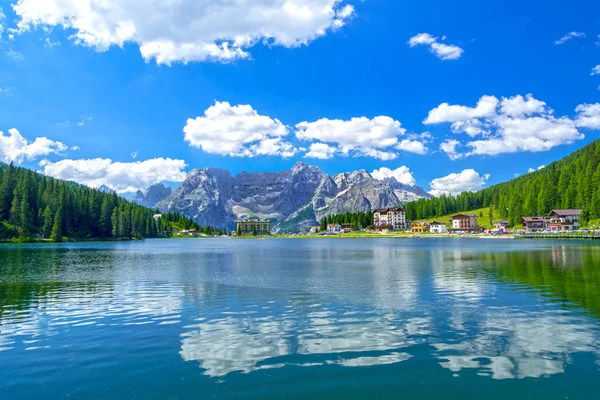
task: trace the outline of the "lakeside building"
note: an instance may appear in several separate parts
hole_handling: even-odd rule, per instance
[[[456,229],[467,230],[478,227],[478,221],[476,214],[457,214],[452,219],[452,229],[458,230]]]
[[[580,226],[579,222],[582,210],[578,209],[567,209],[563,210],[552,210],[548,216],[544,217],[524,217],[520,220],[524,230],[528,233],[535,233],[545,231],[557,232],[577,230]]]
[[[342,226],[339,224],[328,224],[327,227],[327,233],[333,234],[337,234],[341,233],[342,229]]]
[[[502,232],[508,232],[509,230],[509,224],[507,220],[502,220],[495,222],[493,225],[495,231]]]
[[[415,222],[411,224],[411,232],[414,233],[424,233],[429,232],[430,228],[430,227],[429,223],[423,222]]]
[[[320,226],[316,225],[318,226],[310,226],[309,232],[312,233],[316,233],[320,232]]]
[[[553,210],[547,217],[551,220],[548,224],[548,230],[553,232],[566,231],[571,231],[575,230],[579,228],[579,221],[582,210],[574,209],[568,209],[564,210]]]
[[[250,235],[254,234],[263,235],[269,235],[271,232],[271,220],[255,219],[247,219],[245,220],[240,220],[236,221],[236,234],[244,236],[245,235]]]
[[[455,233],[479,233],[483,231],[483,228],[479,227],[478,222],[478,217],[474,214],[457,214],[452,219],[452,228],[448,231]]]
[[[448,230],[446,223],[439,221],[434,221],[430,223],[430,232],[433,233],[441,234],[445,234],[449,231]]]
[[[529,233],[533,233],[540,232],[546,230],[549,222],[550,222],[550,218],[546,217],[524,217],[520,220],[524,230]]]
[[[406,214],[404,208],[391,208],[387,209],[377,210],[374,212],[373,219],[374,226],[376,230],[384,231],[385,230],[398,231],[402,231],[406,229]]]
[[[344,233],[351,233],[352,231],[352,229],[351,224],[341,224],[341,231]]]

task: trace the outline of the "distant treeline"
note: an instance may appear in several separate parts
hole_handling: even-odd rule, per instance
[[[321,230],[326,230],[328,224],[350,224],[354,230],[355,229],[365,228],[369,226],[373,225],[373,213],[358,212],[360,213],[349,213],[333,215],[328,216],[323,218],[320,222],[320,226]]]
[[[416,220],[439,217],[448,214],[482,208],[492,207],[496,214],[508,220],[512,226],[519,224],[522,216],[544,216],[554,209],[583,209],[581,219],[585,223],[591,219],[600,218],[600,141],[596,141],[565,158],[537,171],[474,193],[469,192],[454,196],[443,196],[432,199],[424,199],[406,204],[407,220]]]
[[[147,238],[170,236],[173,230],[193,229],[206,232],[215,232],[210,228],[203,228],[190,219],[177,214],[163,214],[162,218],[154,219],[156,211],[130,202],[120,197],[115,193],[104,193],[75,183],[63,181],[48,177],[27,169],[0,164],[0,239],[32,240],[38,238],[61,242],[65,237],[72,239],[112,238],[116,239]]]

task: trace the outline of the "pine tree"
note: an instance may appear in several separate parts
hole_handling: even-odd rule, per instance
[[[62,210],[59,209],[55,215],[51,232],[50,239],[51,240],[55,242],[62,242],[63,238],[63,233],[62,228],[63,224],[62,217]]]
[[[52,214],[52,212],[49,206],[46,206],[46,207],[43,214],[43,221],[44,221],[41,234],[43,238],[50,238],[54,222],[54,218]]]

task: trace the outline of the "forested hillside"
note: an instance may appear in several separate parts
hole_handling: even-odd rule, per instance
[[[513,226],[520,223],[521,216],[531,216],[546,215],[553,209],[583,209],[582,218],[584,222],[600,217],[600,141],[597,140],[569,156],[542,169],[507,182],[474,193],[469,192],[454,196],[442,196],[434,199],[417,201],[406,204],[407,219],[411,221],[442,216],[451,213],[491,207]]]
[[[327,225],[332,223],[343,224],[351,224],[353,229],[364,228],[373,224],[373,213],[357,212],[359,213],[348,213],[333,215],[328,216],[323,218],[320,222],[320,229],[324,231],[327,229]]]
[[[166,214],[158,220],[153,219],[156,211],[127,201],[113,193],[105,193],[80,185],[51,178],[27,169],[0,164],[0,240],[10,239],[29,240],[36,238],[48,239],[57,242],[66,237],[70,239],[109,238],[148,238],[170,235],[173,227],[181,229],[201,229],[194,221],[175,214]]]

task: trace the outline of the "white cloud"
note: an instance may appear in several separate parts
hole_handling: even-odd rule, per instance
[[[9,49],[9,50],[5,52],[5,55],[11,58],[16,61],[21,61],[25,59],[24,55],[21,53],[12,49]]]
[[[460,58],[464,52],[463,49],[455,45],[447,45],[438,41],[438,38],[428,33],[420,33],[410,39],[408,43],[410,47],[423,46],[429,46],[431,52],[438,58],[442,60],[455,60]],[[441,40],[445,40],[445,35]]]
[[[482,176],[473,169],[467,169],[459,173],[454,173],[444,177],[434,179],[430,184],[431,189],[429,193],[437,197],[445,194],[448,195],[456,195],[466,191],[474,192],[483,188],[491,175],[487,174]]]
[[[600,129],[600,103],[593,104],[585,104],[579,105],[576,109],[577,114],[576,123],[578,127],[593,129]]]
[[[396,146],[396,149],[407,152],[417,154],[424,155],[428,153],[428,149],[425,144],[421,142],[416,140],[412,140],[404,139]]]
[[[452,123],[451,128],[454,133],[465,133],[473,138],[481,137],[481,140],[473,140],[463,144],[454,140],[442,143],[442,151],[446,152],[451,159],[473,155],[492,155],[525,151],[534,152],[545,151],[562,144],[570,144],[585,137],[577,127],[600,128],[600,123],[597,119],[599,112],[594,105],[581,105],[576,110],[578,114],[576,120],[566,117],[555,117],[552,109],[547,107],[545,102],[536,99],[530,94],[524,96],[519,95],[499,100],[493,96],[483,96],[475,108],[466,106],[444,103],[429,112],[424,124]],[[470,151],[460,154],[455,151],[458,145],[470,146]]]
[[[455,122],[466,121],[474,119],[488,117],[494,115],[496,111],[499,102],[497,98],[493,96],[483,96],[478,102],[475,108],[458,105],[450,105],[447,103],[443,103],[430,111],[424,122],[425,125],[449,122]]]
[[[286,157],[293,156],[297,150],[291,145],[281,139],[289,133],[287,127],[278,120],[260,114],[249,105],[240,105],[232,106],[227,102],[217,102],[204,112],[204,116],[193,119],[188,119],[186,125],[183,130],[185,141],[189,142],[192,147],[200,148],[207,153],[243,157],[251,157],[259,155],[278,155]]]
[[[510,117],[523,117],[521,116],[536,114],[544,112],[546,107],[546,103],[537,99],[533,98],[532,94],[528,94],[525,98],[520,95],[515,96],[511,98],[503,98],[500,104],[500,111],[501,113]]]
[[[2,8],[0,8],[0,39],[1,41],[4,30],[4,24],[3,26],[5,19],[5,15],[3,12]]]
[[[566,42],[571,40],[571,39],[579,37],[584,38],[586,37],[585,33],[581,32],[577,32],[573,31],[566,34],[562,37],[554,42],[554,44],[559,45],[566,43]]]
[[[305,154],[305,158],[329,159],[333,158],[337,150],[336,147],[330,146],[324,143],[312,143],[309,148],[309,151]]]
[[[131,153],[131,155],[132,159],[136,159],[138,157],[139,153],[138,151],[135,151]]]
[[[533,168],[529,168],[528,173],[532,173],[540,170],[546,167],[545,165],[542,165],[540,166],[536,169]]]
[[[425,154],[427,150],[423,143],[424,139],[416,140],[416,139],[399,141],[399,137],[404,135],[406,131],[398,121],[386,116],[379,116],[372,119],[364,117],[353,118],[349,120],[332,120],[324,118],[314,122],[302,122],[296,125],[296,137],[301,140],[320,141],[318,142],[330,144],[328,153],[330,157],[332,145],[337,146],[337,152],[343,155],[374,157],[383,160],[395,159],[397,155],[393,150],[400,150],[420,154]]]
[[[52,41],[51,38],[47,37],[46,37],[44,41],[44,46],[47,48],[52,48],[58,46],[60,46],[61,42],[57,40],[58,41]]]
[[[61,142],[51,140],[45,137],[38,137],[32,143],[23,137],[17,129],[12,128],[8,130],[7,136],[0,130],[0,160],[8,163],[10,162],[21,163],[25,160],[31,160],[52,154],[57,154],[68,149],[68,146]]]
[[[35,28],[60,27],[72,32],[71,37],[77,44],[104,51],[113,46],[123,47],[127,43],[137,43],[145,60],[154,60],[159,64],[213,60],[222,62],[250,57],[248,50],[258,43],[282,46],[288,48],[302,46],[343,26],[354,16],[354,8],[343,0],[253,0],[184,0],[160,2],[153,0],[18,0],[13,8],[18,17],[18,27],[21,32]]]
[[[402,166],[394,170],[388,169],[390,168],[383,167],[378,170],[374,170],[371,174],[374,178],[379,180],[383,180],[387,178],[395,178],[399,182],[408,185],[414,186],[417,183],[412,173],[409,168],[405,166]]]
[[[76,125],[80,127],[85,126],[86,123],[93,120],[93,117],[83,117],[77,122],[72,122],[69,120],[57,123],[56,126],[64,128],[71,126]]]
[[[493,155],[505,153],[513,153],[523,151],[536,152],[549,150],[556,146],[564,144],[570,144],[577,140],[583,139],[584,135],[577,130],[572,120],[565,118],[557,118],[550,116],[537,116],[539,117],[520,118],[499,117],[495,123],[497,127],[497,136],[490,138],[470,142],[466,144],[472,148],[468,155]]]
[[[592,69],[591,75],[593,76],[596,75],[600,75],[600,64],[596,66]]]
[[[135,162],[114,162],[109,159],[95,158],[97,159],[82,159],[78,160],[66,159],[54,163],[44,160],[40,164],[43,168],[43,173],[56,178],[73,181],[95,188],[105,185],[119,193],[132,192],[146,188],[154,184],[166,181],[182,182],[187,174],[183,171],[187,166],[183,160],[175,160],[168,158],[158,158]]]
[[[451,160],[456,160],[461,158],[465,156],[464,155],[463,153],[459,153],[456,148],[462,144],[458,141],[453,139],[450,139],[446,140],[440,144],[440,150],[447,154],[448,156]]]

